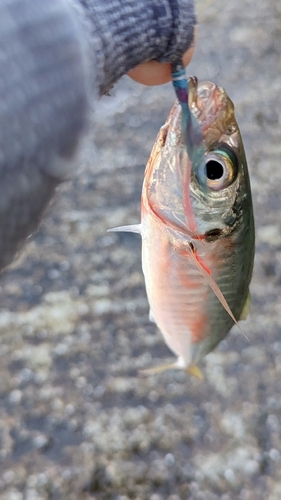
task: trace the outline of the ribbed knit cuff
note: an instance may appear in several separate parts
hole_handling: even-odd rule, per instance
[[[96,57],[96,66],[95,76],[98,80],[97,83],[101,93],[105,91],[121,76],[140,63],[149,60],[154,59],[163,62],[171,62],[184,53],[191,45],[193,41],[195,18],[192,0],[107,0],[100,2],[93,0],[79,0],[85,12],[91,34],[91,44]]]

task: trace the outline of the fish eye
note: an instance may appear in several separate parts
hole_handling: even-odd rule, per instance
[[[206,169],[207,185],[211,190],[218,191],[223,189],[227,187],[235,180],[237,173],[238,164],[236,156],[230,148],[225,145],[221,145],[216,149],[209,152],[206,156],[205,163],[206,161]]]

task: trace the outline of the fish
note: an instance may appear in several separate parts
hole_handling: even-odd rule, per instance
[[[167,345],[177,358],[174,363],[145,370],[144,374],[149,375],[169,369],[182,369],[202,379],[202,374],[197,364],[225,338],[234,324],[247,317],[250,299],[249,289],[253,268],[255,245],[255,232],[250,180],[243,143],[234,112],[234,106],[224,89],[209,81],[199,83],[194,76],[189,81],[188,107],[199,126],[204,145],[203,160],[194,168],[185,143],[187,139],[182,128],[182,106],[176,101],[165,123],[160,129],[145,170],[141,201],[141,223],[131,226],[124,226],[112,230],[140,233],[142,240],[142,265],[150,311],[149,317],[159,328]]]

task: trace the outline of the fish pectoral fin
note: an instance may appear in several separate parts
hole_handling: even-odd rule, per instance
[[[201,371],[198,367],[197,365],[189,366],[187,367],[183,366],[182,361],[179,357],[175,362],[171,363],[165,363],[165,364],[154,367],[148,369],[142,370],[138,372],[140,376],[148,376],[153,375],[171,370],[182,370],[199,379],[199,380],[203,380],[203,375]]]
[[[247,297],[241,313],[239,320],[246,320],[248,316],[250,308],[251,300],[251,295],[249,290],[247,296]]]
[[[194,250],[190,249],[189,252],[192,258],[194,263],[198,269],[205,278],[210,287],[211,288],[221,304],[237,326],[242,331],[238,324],[238,320],[236,319],[229,306],[224,296],[216,282],[211,275],[211,271],[207,268],[205,266]],[[243,335],[247,338],[245,334]]]
[[[121,226],[108,229],[107,232],[129,232],[134,233],[141,234],[141,224],[135,224],[133,225]]]
[[[249,341],[248,337],[243,331],[238,323],[238,321],[235,317],[229,306],[227,301],[224,296],[219,287],[215,281],[209,273],[210,272],[204,265],[192,249],[189,254],[192,256],[194,262],[198,269],[205,278],[207,282],[212,290],[225,310],[227,312],[246,339]]]

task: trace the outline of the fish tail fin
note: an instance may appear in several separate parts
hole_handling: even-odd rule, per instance
[[[201,371],[197,365],[193,365],[185,369],[185,371],[196,378],[203,381],[204,377]]]
[[[133,225],[129,225],[116,227],[108,229],[107,232],[129,232],[134,233],[141,234],[141,224],[135,224]]]

